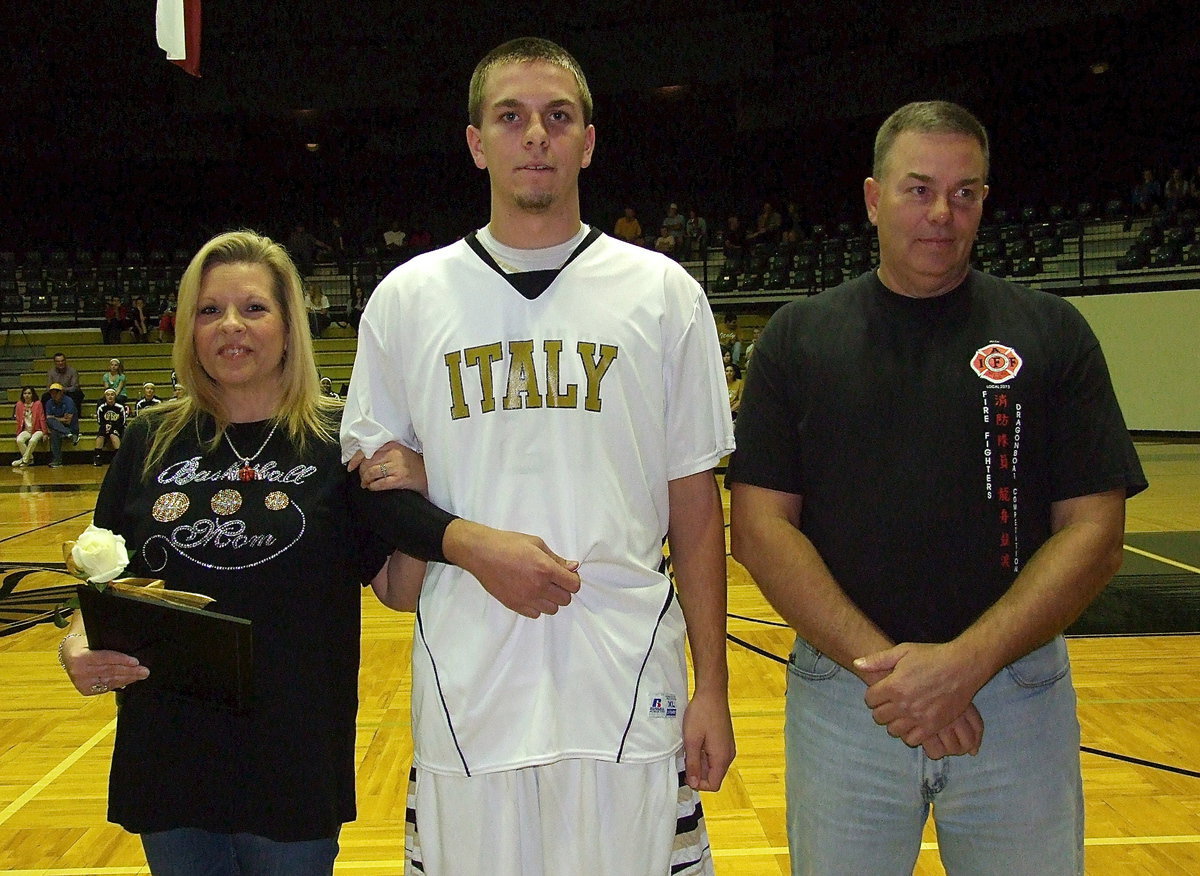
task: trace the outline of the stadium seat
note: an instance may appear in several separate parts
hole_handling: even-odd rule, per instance
[[[1062,240],[1056,237],[1040,238],[1034,242],[1034,252],[1037,256],[1044,257],[1060,256],[1063,252],[1063,244]]]
[[[738,291],[757,291],[763,289],[763,279],[762,275],[751,272],[747,272],[740,277],[737,282],[737,287]]]
[[[1116,268],[1119,270],[1133,270],[1142,269],[1148,266],[1149,262],[1149,247],[1139,243],[1132,244],[1125,254],[1116,260]]]
[[[790,280],[790,272],[782,268],[776,268],[771,270],[765,275],[763,283],[763,288],[767,290],[780,290],[789,288]]]
[[[1165,244],[1154,248],[1150,252],[1149,266],[1156,268],[1166,268],[1179,266],[1181,263],[1181,247]]]
[[[1147,247],[1152,247],[1161,243],[1163,239],[1163,231],[1152,223],[1143,228],[1137,235],[1136,242]]]
[[[843,282],[845,278],[843,270],[839,267],[834,267],[823,267],[818,273],[816,280],[818,285],[827,289],[838,285]]]
[[[715,294],[727,294],[733,291],[737,288],[737,277],[729,273],[724,273],[715,280],[713,282],[711,291]]]
[[[1012,276],[1026,278],[1035,276],[1041,272],[1041,263],[1039,258],[1035,256],[1031,256],[1013,260]]]
[[[1004,256],[1004,244],[998,240],[989,240],[987,241],[979,241],[976,245],[976,252],[980,258],[990,260]]]
[[[1005,254],[1015,260],[1026,258],[1033,254],[1034,250],[1032,242],[1024,238],[1009,240],[1005,245]]]
[[[1194,239],[1194,228],[1187,225],[1181,225],[1171,228],[1165,229],[1163,233],[1163,244],[1181,247]]]
[[[811,290],[815,282],[815,274],[811,267],[794,270],[791,276],[791,287],[798,290]]]

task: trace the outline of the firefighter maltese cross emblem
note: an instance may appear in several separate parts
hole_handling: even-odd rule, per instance
[[[1012,379],[1016,376],[1022,365],[1022,360],[1013,348],[998,344],[990,344],[976,351],[971,362],[971,367],[979,377],[993,383],[999,384]]]

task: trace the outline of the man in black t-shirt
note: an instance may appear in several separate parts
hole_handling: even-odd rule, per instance
[[[1083,818],[1075,700],[1062,632],[1101,590],[1121,563],[1125,499],[1146,487],[1096,338],[1068,302],[970,270],[969,258],[988,188],[987,135],[975,117],[955,104],[929,102],[904,106],[885,122],[876,138],[873,174],[863,185],[867,212],[880,237],[880,269],[813,298],[794,301],[777,312],[755,346],[736,426],[737,448],[729,468],[733,551],[798,637],[789,665],[786,736],[789,840],[794,873],[908,873],[915,863],[929,806],[935,806],[940,855],[949,873],[1082,874]]]

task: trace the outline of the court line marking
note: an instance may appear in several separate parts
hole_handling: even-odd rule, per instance
[[[88,509],[61,519],[38,526],[31,529],[22,531],[0,539],[0,543],[4,543],[19,538],[29,535],[33,533],[77,519],[82,516],[94,513],[94,509]]]
[[[116,725],[115,716],[101,729],[22,793],[0,812],[0,826],[17,813],[52,782],[90,751],[106,737],[114,732]],[[51,871],[37,870],[28,872],[39,873]]]
[[[1194,574],[1200,574],[1200,568],[1193,566],[1147,551],[1127,545],[1123,545],[1124,550],[1169,565]]]

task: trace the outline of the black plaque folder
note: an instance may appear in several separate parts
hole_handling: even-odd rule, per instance
[[[151,671],[147,679],[135,683],[140,689],[161,691],[198,699],[240,712],[249,708],[252,695],[252,630],[250,621],[202,609],[167,604],[152,598],[111,590],[101,592],[83,584],[76,588],[91,650],[113,650],[134,656]]]

